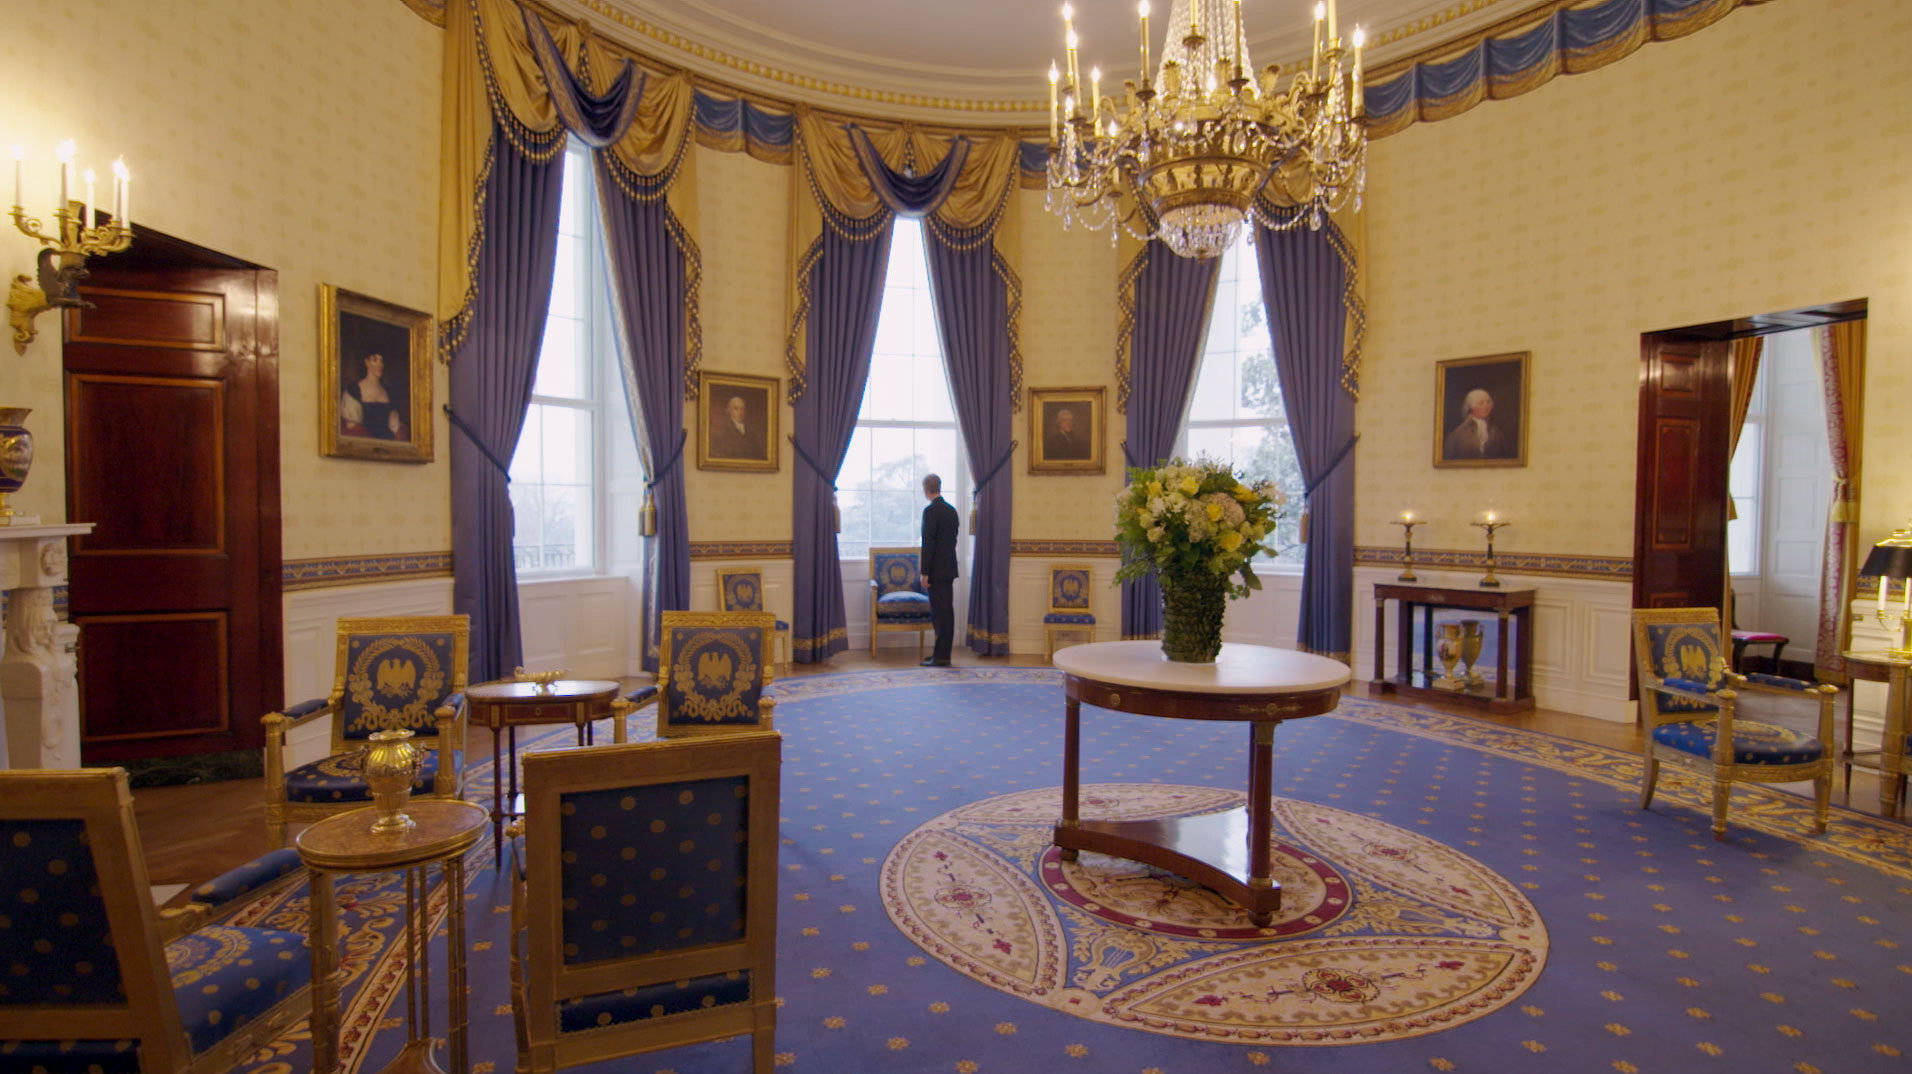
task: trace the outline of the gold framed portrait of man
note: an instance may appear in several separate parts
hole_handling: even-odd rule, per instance
[[[1105,472],[1106,408],[1104,387],[1029,388],[1029,439],[1028,472],[1032,474],[1101,474]]]
[[[433,459],[431,315],[323,283],[320,289],[320,450],[326,456],[418,463]]]
[[[1522,467],[1527,464],[1528,390],[1528,351],[1437,361],[1433,439],[1435,468]]]
[[[779,468],[778,423],[781,403],[779,378],[708,372],[700,373],[697,418],[697,466],[702,470],[776,472]]]

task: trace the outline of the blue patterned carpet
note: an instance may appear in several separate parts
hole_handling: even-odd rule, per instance
[[[1912,1038],[1902,999],[1912,980],[1912,828],[1836,809],[1827,836],[1810,835],[1810,800],[1758,790],[1736,791],[1728,842],[1713,841],[1697,786],[1665,772],[1653,811],[1637,811],[1637,757],[1537,734],[1350,697],[1335,714],[1283,724],[1277,736],[1276,787],[1292,868],[1320,878],[1283,913],[1320,912],[1264,936],[1242,930],[1197,889],[1103,860],[1103,891],[1143,891],[1152,911],[1053,897],[1054,957],[1018,988],[947,944],[904,929],[943,905],[942,928],[998,930],[974,951],[1015,949],[1029,938],[1005,925],[1003,899],[982,907],[974,883],[949,883],[905,906],[898,896],[912,843],[958,825],[1008,890],[1055,895],[1039,841],[980,801],[1037,802],[1060,782],[1061,697],[1054,671],[1009,668],[839,673],[778,682],[776,724],[785,737],[778,974],[780,1066],[814,1072],[1118,1071],[1151,1074],[1292,1068],[1328,1072],[1455,1071],[1633,1072],[1703,1070],[1797,1074],[1902,1070]],[[1232,995],[1315,992],[1302,1006],[1387,1002],[1342,954],[1377,933],[1446,945],[1513,943],[1532,965],[1470,1014],[1352,1020],[1370,1028],[1338,1035],[1247,1022],[1219,1028],[1169,1018],[1135,1029],[1106,1012],[1137,996],[1138,985],[1196,961],[1309,952],[1313,960],[1231,980]],[[1243,789],[1247,729],[1084,711],[1083,781],[1218,803]],[[390,941],[402,904],[389,876],[347,884],[346,1070],[377,1070],[404,1038],[398,955]],[[507,891],[479,846],[469,890],[471,1052],[477,1074],[511,1071],[514,1060],[506,965]],[[687,1074],[748,1070],[748,1044],[739,1040],[665,1052],[590,1069]],[[250,907],[243,921],[304,929],[305,894],[297,887]],[[296,1034],[240,1068],[258,1074],[308,1070],[310,1042]],[[1391,977],[1406,1007],[1430,1011],[1420,979],[1396,962],[1366,978]],[[1399,871],[1420,855],[1460,894],[1445,898]],[[1224,1003],[1199,989],[1182,997],[1193,1005]],[[489,801],[488,771],[470,797]],[[1350,907],[1328,898],[1345,882]],[[432,1028],[443,1034],[442,993]],[[1515,922],[1525,904],[1539,921]]]

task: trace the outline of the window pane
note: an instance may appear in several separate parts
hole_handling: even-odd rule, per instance
[[[542,433],[545,460],[544,481],[549,484],[590,485],[594,466],[593,415],[589,411],[557,406],[545,406]]]
[[[1754,574],[1760,571],[1758,550],[1760,466],[1763,455],[1763,424],[1749,420],[1744,425],[1729,468],[1728,489],[1735,517],[1730,518],[1727,525],[1727,552],[1729,573]]]
[[[590,398],[588,375],[590,356],[586,348],[587,332],[583,322],[567,317],[552,316],[547,321],[532,393],[538,396],[579,399]]]
[[[544,490],[544,562],[540,565],[548,569],[573,569],[591,566],[595,561],[594,541],[593,490],[590,486],[562,485],[547,485]]]
[[[881,490],[870,494],[871,542],[876,545],[905,545],[920,544],[921,532],[921,511],[926,502],[919,492]]]
[[[519,484],[536,484],[541,482],[543,472],[542,429],[545,406],[534,403],[529,406],[518,444],[509,469],[509,477],[514,487]]]
[[[916,455],[915,431],[907,428],[876,427],[870,431],[874,465],[871,472],[871,487],[906,490],[916,487],[927,467],[927,462]]]
[[[540,538],[542,485],[513,480],[507,487],[514,514],[513,544],[515,565],[519,569],[536,569]]]
[[[924,360],[916,363],[913,380],[914,393],[912,410],[914,418],[920,421],[953,423],[955,419],[949,385],[941,362]]]

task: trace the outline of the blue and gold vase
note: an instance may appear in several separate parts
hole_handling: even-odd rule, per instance
[[[31,408],[13,407],[0,407],[0,526],[10,517],[21,513],[5,504],[7,496],[21,488],[27,477],[33,458],[33,440],[31,432],[24,427],[24,421],[31,412]]]

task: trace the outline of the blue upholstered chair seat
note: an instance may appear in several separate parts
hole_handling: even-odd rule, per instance
[[[1092,625],[1096,622],[1093,614],[1052,612],[1047,614],[1043,618],[1044,624],[1061,625]]]
[[[1804,763],[1818,759],[1824,754],[1824,747],[1818,739],[1779,726],[1747,720],[1734,720],[1733,727],[1734,763],[1779,765]],[[1710,757],[1718,732],[1718,720],[1707,719],[1663,724],[1653,729],[1654,741],[1680,751],[1702,757]]]
[[[750,1000],[749,975],[747,971],[733,971],[691,979],[686,986],[674,982],[583,997],[559,1003],[559,1029],[565,1033],[594,1029],[743,1002]]]
[[[1753,673],[1743,676],[1748,682],[1776,688],[1781,688],[1803,692],[1813,687],[1814,683],[1790,677],[1761,673]]]
[[[906,591],[897,591],[880,596],[877,600],[877,617],[887,621],[928,621],[930,617],[928,595],[921,593]]]
[[[361,778],[357,754],[338,754],[299,767],[285,773],[286,800],[292,802],[320,802],[371,801],[371,792]],[[438,764],[438,752],[433,742],[422,743],[419,770],[412,787],[412,794],[428,794],[432,792]],[[455,768],[457,754],[454,750]]]
[[[655,699],[658,693],[658,687],[653,683],[633,690],[625,695],[625,700],[640,706],[646,704]]]
[[[167,962],[183,1028],[195,1052],[204,1052],[293,992],[310,983],[310,955],[302,937],[295,933],[252,928],[208,925],[166,945]]]
[[[0,1069],[11,1071],[44,1071],[51,1074],[140,1074],[136,1042],[129,1040],[76,1040],[72,1041],[0,1041]]]
[[[201,885],[192,892],[189,900],[213,909],[260,889],[288,875],[301,871],[302,864],[295,847],[285,847],[260,856]]]
[[[789,624],[785,621],[779,619],[774,621],[774,629],[781,631],[789,630]]]

